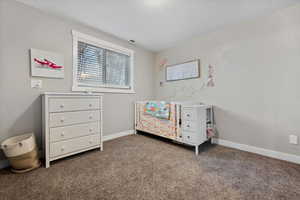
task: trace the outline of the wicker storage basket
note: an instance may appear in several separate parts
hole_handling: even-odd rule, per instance
[[[22,135],[13,137],[7,139],[1,143],[1,148],[4,152],[9,161],[12,168],[12,171],[18,173],[26,172],[36,168],[40,166],[40,162],[38,158],[38,153],[34,135],[33,133],[30,133]]]

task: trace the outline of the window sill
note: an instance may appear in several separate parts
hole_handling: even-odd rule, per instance
[[[75,87],[73,85],[72,90],[72,91],[77,92],[84,92],[101,93],[111,93],[128,94],[135,94],[136,92],[132,89],[124,89],[114,88],[116,89],[112,88],[91,88]]]

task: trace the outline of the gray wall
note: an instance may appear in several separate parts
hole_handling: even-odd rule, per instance
[[[197,100],[215,105],[216,122],[220,138],[230,141],[293,154],[300,155],[300,146],[288,144],[288,134],[294,134],[300,137],[300,87],[300,5],[284,9],[270,16],[243,23],[197,37],[180,44],[173,48],[158,53],[156,60],[156,69],[157,75],[156,84],[156,99]],[[164,70],[159,69],[159,64],[164,58],[168,59],[168,65],[197,58],[201,58],[201,78],[192,80],[180,81],[165,83],[163,87],[159,87],[159,81],[164,80]],[[216,88],[202,88],[203,83],[207,80],[207,70],[209,63],[215,67],[215,76]]]
[[[34,131],[38,138],[40,144],[41,126],[41,102],[40,93],[46,91],[66,92],[71,91],[72,83],[72,39],[71,30],[74,29],[84,33],[92,35],[104,40],[115,43],[134,50],[135,52],[135,86],[136,94],[104,94],[104,135],[107,135],[118,132],[133,129],[134,108],[132,103],[136,100],[141,100],[153,98],[154,93],[153,82],[154,72],[154,54],[141,48],[135,47],[130,45],[124,41],[102,32],[77,23],[43,13],[38,10],[10,0],[0,0],[0,103],[0,141],[10,136],[16,135],[21,133]],[[58,52],[64,55],[65,59],[65,79],[50,79],[40,78],[44,81],[42,90],[30,89],[30,78],[29,49],[34,48]],[[0,154],[0,161],[2,157]]]

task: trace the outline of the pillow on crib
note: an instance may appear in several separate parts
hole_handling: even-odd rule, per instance
[[[169,120],[170,116],[170,104],[163,101],[159,102],[147,102],[145,105],[144,112],[145,114],[149,114],[153,116],[161,119],[165,119]]]

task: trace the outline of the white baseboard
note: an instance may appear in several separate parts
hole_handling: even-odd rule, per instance
[[[288,161],[293,163],[300,164],[300,156],[295,155],[281,152],[271,150],[257,147],[244,144],[241,144],[225,140],[215,138],[214,137],[212,141],[215,145],[216,144],[241,150],[269,157],[281,160]]]
[[[111,134],[104,136],[103,137],[103,141],[107,141],[115,139],[121,137],[134,134],[134,130],[129,130],[120,132],[112,134]]]

